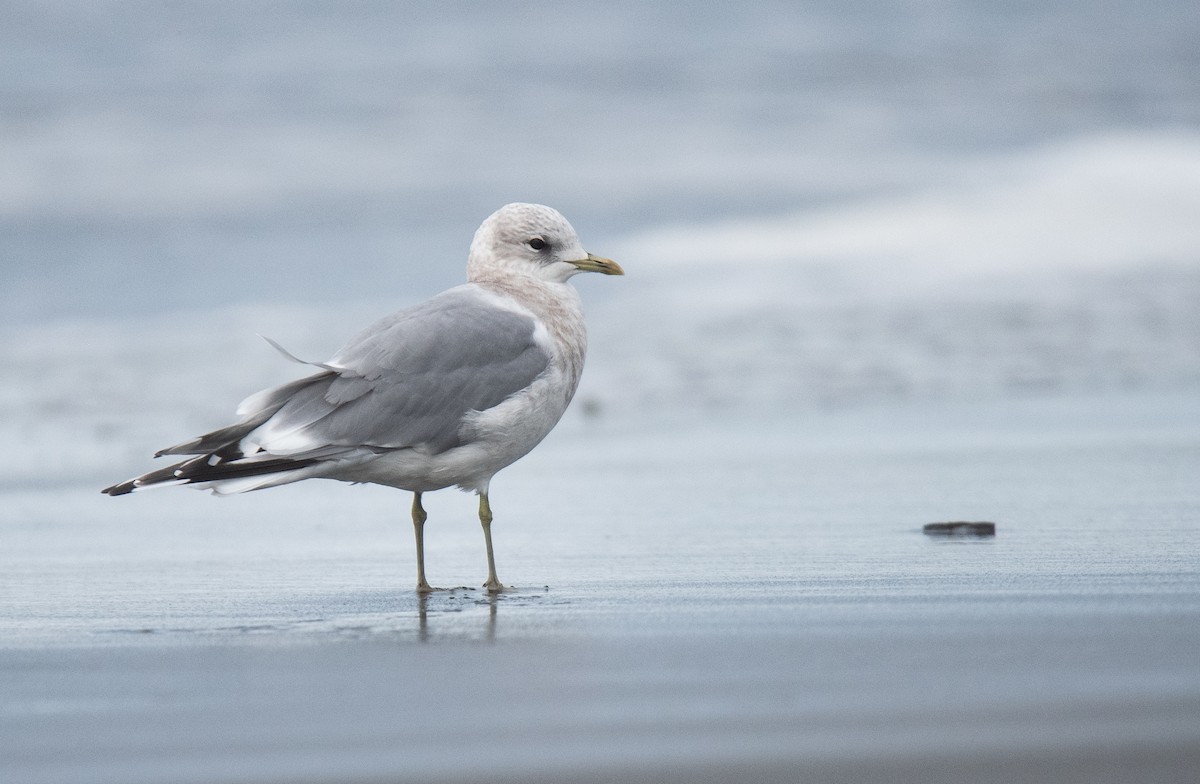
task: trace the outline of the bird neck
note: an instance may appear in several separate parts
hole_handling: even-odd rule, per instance
[[[471,283],[514,301],[531,312],[547,327],[555,344],[557,361],[561,362],[564,370],[577,381],[582,371],[587,339],[581,300],[577,290],[571,284],[547,281],[531,276],[517,275],[507,272],[502,276],[480,275],[471,277]]]

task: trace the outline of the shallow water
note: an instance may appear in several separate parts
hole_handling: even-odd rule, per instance
[[[1132,396],[1036,399],[930,407],[916,406],[627,430],[605,418],[563,431],[494,483],[500,575],[519,589],[495,598],[469,587],[417,598],[404,493],[317,483],[226,499],[173,490],[113,500],[85,487],[6,495],[0,569],[5,574],[3,764],[14,781],[457,780],[492,772],[502,781],[571,778],[787,780],[798,772],[873,780],[1123,780],[1131,764],[1145,781],[1183,780],[1200,741],[1200,676],[1193,653],[1200,638],[1200,488],[1200,408],[1192,396]],[[434,583],[473,586],[482,578],[482,548],[470,496],[445,491],[429,496],[428,565]],[[950,518],[996,521],[994,539],[927,537],[921,524]]]

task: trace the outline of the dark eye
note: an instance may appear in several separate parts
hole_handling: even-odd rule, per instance
[[[527,241],[527,244],[534,250],[540,251],[548,247],[548,243],[540,237],[535,237]]]

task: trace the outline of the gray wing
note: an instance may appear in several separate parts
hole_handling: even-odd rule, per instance
[[[496,305],[478,288],[469,284],[448,291],[428,301],[378,321],[351,340],[331,361],[320,366],[327,369],[291,391],[280,407],[246,437],[274,455],[329,453],[332,448],[372,447],[386,449],[423,446],[436,454],[459,445],[462,421],[469,412],[489,409],[532,383],[550,365],[550,354],[536,338],[538,324],[531,316]]]

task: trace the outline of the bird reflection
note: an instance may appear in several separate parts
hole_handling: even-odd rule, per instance
[[[417,637],[420,642],[428,642],[437,634],[431,626],[436,626],[439,616],[448,622],[442,632],[458,632],[490,642],[495,641],[497,633],[498,607],[503,598],[501,594],[485,592],[478,596],[471,588],[417,594],[417,608],[418,620]],[[474,633],[475,624],[466,625],[464,616],[473,617],[477,614],[472,609],[487,606],[487,616],[478,635]],[[453,613],[456,620],[451,624],[448,617]]]

